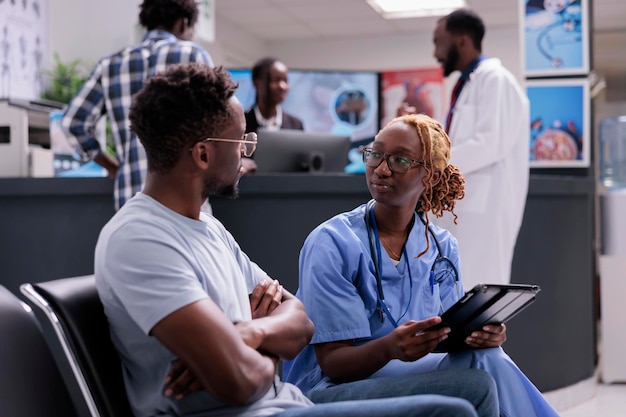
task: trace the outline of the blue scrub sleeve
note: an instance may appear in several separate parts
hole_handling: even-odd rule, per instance
[[[371,337],[367,310],[372,308],[365,305],[353,281],[358,275],[359,266],[353,266],[363,262],[362,249],[355,241],[355,236],[349,229],[340,231],[328,224],[315,230],[306,240],[300,255],[300,287],[297,295],[302,301],[308,314],[316,327],[311,344]]]

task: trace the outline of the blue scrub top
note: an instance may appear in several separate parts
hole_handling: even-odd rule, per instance
[[[351,211],[340,214],[323,223],[309,234],[301,251],[299,263],[299,288],[296,295],[304,303],[307,313],[315,325],[315,332],[310,344],[293,360],[286,363],[283,374],[286,380],[299,386],[305,393],[314,389],[322,389],[334,384],[321,371],[314,352],[313,344],[349,340],[359,344],[378,338],[391,332],[394,327],[388,317],[381,321],[378,301],[374,262],[371,252],[365,217],[366,205],[364,204]],[[464,293],[459,275],[459,290],[455,279],[448,275],[435,274],[434,286],[430,277],[431,266],[439,255],[435,242],[429,232],[430,249],[419,258],[415,257],[426,248],[425,225],[418,219],[414,223],[407,240],[405,249],[397,267],[383,249],[381,253],[379,265],[385,301],[392,315],[399,325],[409,320],[421,320],[442,314],[441,308],[448,309]],[[431,223],[430,227],[439,242],[442,256],[448,257],[460,272],[457,241],[450,232]]]

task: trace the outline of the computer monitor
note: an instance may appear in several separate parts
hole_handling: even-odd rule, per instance
[[[348,163],[348,152],[351,145],[350,136],[340,136],[327,133],[311,132],[284,129],[275,131],[258,130],[258,143],[256,151],[253,157],[257,165],[259,173],[302,172],[316,173],[321,172],[344,172],[344,168]]]

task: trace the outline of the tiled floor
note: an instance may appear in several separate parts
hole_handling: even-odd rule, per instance
[[[614,384],[608,385],[600,384],[596,386],[595,393],[592,398],[572,407],[566,408],[559,408],[561,417],[622,417],[626,416],[626,384]]]

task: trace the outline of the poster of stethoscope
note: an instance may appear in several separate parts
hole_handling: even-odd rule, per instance
[[[520,26],[522,34],[525,68],[525,76],[530,77],[538,76],[571,75],[587,74],[589,70],[589,29],[590,23],[588,17],[589,0],[519,0],[523,10],[520,15],[524,22]]]
[[[43,87],[42,69],[46,67],[47,60],[48,34],[47,0],[0,0],[0,98],[13,98],[38,99]]]
[[[589,83],[587,79],[548,79],[544,80],[527,80],[526,85],[527,93],[530,103],[530,125],[529,154],[531,167],[588,167],[590,162],[590,121],[589,98]]]

